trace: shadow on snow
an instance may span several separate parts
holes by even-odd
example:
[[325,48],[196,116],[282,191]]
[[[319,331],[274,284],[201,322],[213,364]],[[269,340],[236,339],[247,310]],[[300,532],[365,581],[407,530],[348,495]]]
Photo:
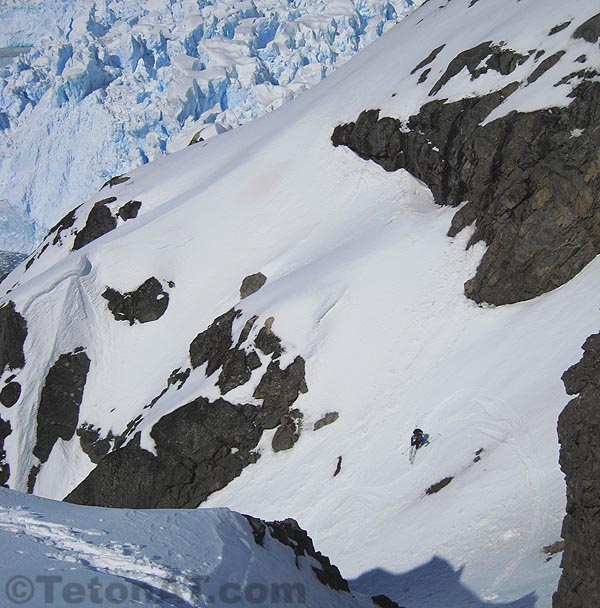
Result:
[[371,596],[385,594],[400,605],[410,608],[536,608],[537,595],[533,592],[521,598],[510,602],[500,603],[481,599],[460,581],[463,568],[456,570],[445,560],[436,556],[427,563],[405,573],[394,574],[381,569],[375,569],[365,573],[358,578],[350,582],[351,590]]

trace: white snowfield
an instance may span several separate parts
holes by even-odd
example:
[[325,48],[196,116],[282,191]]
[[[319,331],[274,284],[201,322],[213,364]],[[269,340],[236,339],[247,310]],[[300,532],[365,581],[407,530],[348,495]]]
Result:
[[[1,284],[28,322],[25,369],[17,374],[24,391],[14,408],[0,410],[14,430],[4,443],[11,466],[10,488],[25,491],[35,438],[35,415],[44,376],[58,356],[83,345],[92,362],[78,419],[118,435],[163,388],[172,369],[189,367],[188,346],[194,337],[233,305],[244,311],[233,328],[238,334],[247,319],[258,314],[255,332],[269,316],[288,350],[282,366],[298,352],[306,359],[308,391],[295,404],[305,414],[301,439],[291,450],[274,454],[265,432],[259,461],[207,502],[268,519],[295,517],[359,592],[385,593],[406,608],[549,608],[558,579],[560,555],[548,560],[541,548],[559,539],[565,504],[565,483],[558,465],[557,418],[568,399],[561,381],[562,372],[580,359],[584,338],[598,330],[600,265],[597,259],[566,285],[533,301],[500,307],[478,306],[463,295],[463,283],[474,275],[485,245],[465,250],[472,228],[453,238],[445,236],[455,209],[436,206],[427,187],[405,172],[388,173],[329,141],[335,125],[356,118],[362,109],[381,108],[382,114],[406,118],[430,98],[428,92],[456,54],[489,39],[520,52],[567,50],[561,60],[532,85],[524,85],[496,113],[566,104],[574,83],[555,87],[584,53],[587,67],[600,66],[599,46],[571,38],[574,29],[598,11],[597,0],[506,0],[454,1],[427,3],[317,86],[269,116],[136,169],[129,181],[98,193],[78,210],[74,228],[81,229],[93,204],[111,194],[115,208],[132,199],[142,201],[141,214],[77,252],[68,253],[73,239],[66,234],[64,247],[50,246],[27,271],[21,265]],[[115,321],[101,296],[107,285],[122,292],[133,290],[150,276],[174,282],[167,311],[157,322],[131,326]],[[59,440],[39,475],[35,493],[60,500],[94,468],[75,436],[69,443]],[[141,425],[144,448],[153,449],[148,433],[158,418],[199,396],[219,397],[216,378],[197,368],[180,391],[168,390]],[[492,71],[472,82],[466,71],[454,77],[436,96],[440,99],[482,94],[526,78],[538,64],[532,56],[506,79]],[[406,452],[413,427],[420,426],[433,439],[410,466]],[[261,271],[269,279],[261,290],[240,302],[238,290],[244,276]],[[443,42],[447,45],[432,63],[428,82],[420,86],[411,70]],[[252,403],[253,385],[225,395],[235,403]],[[340,412],[337,422],[313,432],[313,423],[330,411]],[[425,489],[449,476],[454,480],[439,492],[426,496]],[[550,29],[571,19],[572,24],[551,37]],[[341,455],[341,473],[332,477]]]
[[327,608],[360,608],[374,605],[367,598],[336,591],[320,583],[311,568],[322,568],[312,556],[296,557],[292,548],[276,541],[267,530],[261,547],[256,543],[249,524],[244,517],[227,509],[133,511],[78,507],[0,489],[1,596],[3,606],[104,606],[193,608],[234,605],[246,608],[257,605],[320,606]]
[[30,253],[47,231],[63,215],[99,188],[104,181],[164,154],[185,147],[197,132],[204,140],[267,113],[312,86],[393,25],[422,0],[310,0],[52,0],[48,2],[0,2],[0,48],[30,45],[34,48],[0,72],[0,249]]

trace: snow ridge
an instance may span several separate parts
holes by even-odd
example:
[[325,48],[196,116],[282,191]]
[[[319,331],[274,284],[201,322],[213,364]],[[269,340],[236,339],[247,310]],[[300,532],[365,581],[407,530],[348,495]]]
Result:
[[[226,509],[206,509],[199,511],[133,511],[92,508],[83,510],[64,503],[38,499],[0,488],[0,538],[3,548],[0,564],[4,580],[0,594],[4,605],[24,604],[45,605],[65,600],[65,606],[74,602],[66,600],[69,586],[76,588],[84,605],[165,606],[184,608],[231,604],[247,607],[254,605],[252,591],[288,592],[296,605],[334,606],[344,608],[373,607],[372,602],[359,594],[339,593],[317,579],[311,566],[320,566],[312,556],[297,557],[291,547],[275,540],[268,528],[261,546],[256,540],[246,517]],[[239,601],[226,600],[237,594]]]

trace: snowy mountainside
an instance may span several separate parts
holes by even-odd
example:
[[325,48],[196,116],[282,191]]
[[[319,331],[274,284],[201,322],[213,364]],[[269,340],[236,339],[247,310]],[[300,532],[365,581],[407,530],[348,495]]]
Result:
[[86,605],[157,606],[176,606],[182,608],[216,605],[305,605],[359,607],[375,606],[370,600],[334,587],[345,583],[335,568],[312,547],[310,540],[290,522],[261,522],[224,509],[189,510],[123,511],[98,508],[88,509],[20,494],[0,488],[0,539],[3,549],[0,564],[3,580],[3,606],[82,603]]
[[[541,549],[559,540],[566,490],[557,460],[556,420],[567,399],[560,375],[581,357],[581,343],[598,328],[598,260],[585,258],[584,268],[525,300],[495,307],[466,298],[464,284],[473,278],[490,249],[485,238],[472,240],[486,220],[477,216],[448,237],[454,218],[474,201],[437,200],[427,185],[406,171],[383,171],[376,144],[358,154],[332,143],[332,134],[366,110],[377,110],[396,134],[391,143],[410,144],[411,118],[433,103],[444,112],[465,100],[477,107],[494,98],[482,120],[498,125],[507,117],[561,115],[579,101],[570,96],[581,86],[595,94],[600,53],[593,26],[579,30],[598,10],[591,0],[572,6],[556,0],[486,1],[453,0],[445,4],[427,3],[305,95],[261,119],[143,166],[111,182],[56,225],[31,257],[3,281],[1,382],[2,479],[10,488],[80,503],[127,507],[225,506],[271,520],[294,516],[358,589],[373,595],[376,587],[404,606],[429,608],[497,605],[513,608],[546,608],[559,578],[559,557],[548,557]],[[571,237],[586,235],[596,213],[597,154],[588,154],[597,132],[579,123],[571,134],[586,154],[580,176],[590,197],[575,206]],[[417,424],[432,437],[411,466],[404,454],[411,431]],[[505,211],[503,226],[514,226],[531,210],[528,200]],[[454,148],[430,142],[428,154],[438,149],[441,168],[454,163]],[[552,210],[559,195],[536,201],[537,218]],[[498,48],[519,60],[494,63]],[[502,161],[499,154],[496,174],[515,169]],[[478,60],[462,53],[485,46]],[[535,225],[525,235],[536,244]],[[558,240],[554,249],[572,251]]]
[[89,196],[106,180],[171,151],[186,146],[194,137],[206,139],[266,113],[316,83],[388,29],[419,2],[392,0],[317,2],[270,0],[259,1],[147,0],[138,3],[128,0],[55,0],[51,2],[4,3],[0,8],[0,47],[32,45],[32,49],[2,70],[0,81],[0,200],[11,227],[0,232],[0,248],[29,254],[47,231],[64,213]]

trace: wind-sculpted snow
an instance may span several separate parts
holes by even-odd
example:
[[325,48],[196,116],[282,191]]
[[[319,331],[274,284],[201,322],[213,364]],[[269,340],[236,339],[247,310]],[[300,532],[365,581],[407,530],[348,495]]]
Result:
[[153,0],[112,0],[75,2],[71,0],[16,2],[11,0],[0,8],[0,47],[34,46],[0,72],[0,210],[9,225],[0,227],[0,249],[29,253],[56,220],[99,188],[104,180],[188,144],[193,137],[206,139],[265,114],[316,83],[366,45],[376,39],[421,0],[381,0],[295,1]]
[[[0,592],[2,606],[31,605],[94,605],[192,608],[202,606],[312,606],[344,608],[375,608],[376,604],[367,596],[350,592],[346,581],[329,559],[316,549],[307,533],[293,520],[267,522],[224,509],[129,511],[79,507],[27,496],[0,487],[0,541],[5,549],[0,557],[3,582]],[[388,600],[388,606],[399,608]]]

